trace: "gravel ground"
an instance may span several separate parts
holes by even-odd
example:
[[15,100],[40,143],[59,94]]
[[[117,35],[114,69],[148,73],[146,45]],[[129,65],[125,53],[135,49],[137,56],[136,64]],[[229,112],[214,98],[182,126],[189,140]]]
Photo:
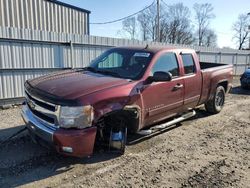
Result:
[[[92,157],[83,159],[71,158],[60,156],[53,151],[32,143],[29,137],[25,134],[17,137],[4,145],[0,146],[0,187],[74,187],[245,187],[250,187],[250,91],[241,90],[238,86],[239,82],[235,81],[235,86],[231,93],[227,96],[226,104],[222,112],[217,115],[210,115],[205,112],[203,108],[197,109],[197,115],[193,118],[182,123],[181,126],[176,127],[156,136],[128,145],[126,152],[123,156],[117,156],[106,152],[96,151]],[[20,107],[16,108],[0,111],[0,141],[7,137],[6,135],[14,132],[22,127],[23,123],[20,117]]]

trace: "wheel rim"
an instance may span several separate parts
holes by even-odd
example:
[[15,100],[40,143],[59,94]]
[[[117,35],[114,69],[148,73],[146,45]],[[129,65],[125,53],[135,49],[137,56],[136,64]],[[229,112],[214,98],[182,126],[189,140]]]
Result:
[[219,91],[216,96],[215,105],[218,107],[222,107],[224,104],[224,95],[223,91]]

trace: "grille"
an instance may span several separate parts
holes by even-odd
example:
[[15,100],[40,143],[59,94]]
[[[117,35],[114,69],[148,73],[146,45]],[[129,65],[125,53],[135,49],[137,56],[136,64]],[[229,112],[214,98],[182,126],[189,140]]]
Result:
[[33,96],[29,93],[26,91],[25,90],[26,97],[26,101],[28,106],[30,110],[37,119],[46,125],[51,127],[52,128],[57,128],[58,126],[58,106],[54,104],[50,103],[38,98]]

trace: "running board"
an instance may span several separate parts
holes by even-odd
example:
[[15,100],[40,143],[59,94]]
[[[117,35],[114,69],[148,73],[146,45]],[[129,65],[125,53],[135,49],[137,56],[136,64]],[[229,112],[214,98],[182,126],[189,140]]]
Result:
[[144,130],[140,130],[137,134],[144,135],[144,136],[149,135],[156,132],[166,128],[183,121],[192,117],[196,115],[196,114],[195,110],[191,110],[193,111],[186,113],[179,117],[166,123],[152,127],[149,129]]

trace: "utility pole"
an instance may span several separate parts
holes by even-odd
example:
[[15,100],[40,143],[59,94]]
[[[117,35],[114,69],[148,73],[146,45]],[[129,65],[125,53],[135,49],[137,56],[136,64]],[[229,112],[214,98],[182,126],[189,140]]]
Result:
[[157,35],[156,33],[157,37],[157,41],[160,42],[160,0],[157,0]]
[[[248,29],[248,33],[250,33],[250,23],[249,21]],[[250,51],[250,36],[249,39],[249,44],[248,48]],[[249,16],[250,16],[250,12],[246,15]],[[249,18],[249,20],[250,20],[250,19]]]

